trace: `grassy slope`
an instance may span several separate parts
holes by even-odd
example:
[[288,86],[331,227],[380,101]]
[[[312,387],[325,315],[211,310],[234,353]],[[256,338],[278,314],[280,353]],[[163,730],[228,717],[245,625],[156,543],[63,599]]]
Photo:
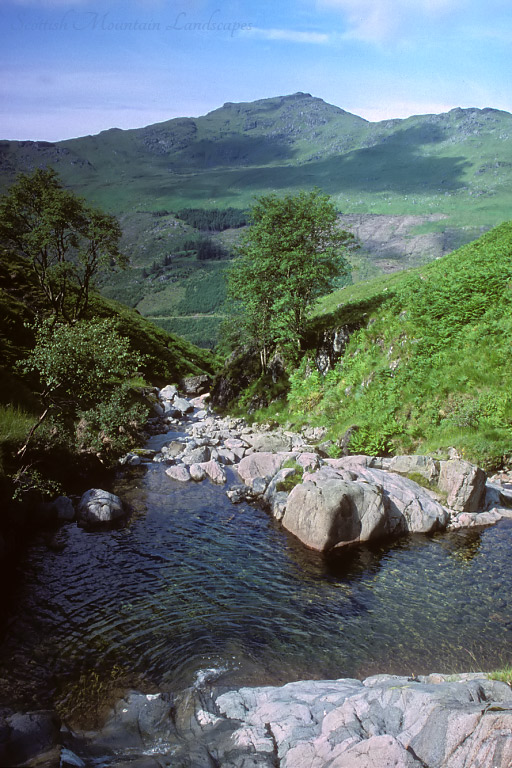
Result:
[[337,439],[351,426],[359,426],[350,443],[352,451],[372,454],[443,451],[453,445],[465,456],[489,469],[510,461],[512,457],[512,396],[509,385],[512,327],[512,223],[504,223],[478,240],[427,266],[343,289],[320,302],[312,325],[315,330],[334,328],[347,323],[361,327],[352,335],[342,360],[325,378],[316,372],[306,376],[306,360],[291,377],[291,388],[286,409],[277,403],[269,410],[281,420],[296,423],[326,424],[331,437]]

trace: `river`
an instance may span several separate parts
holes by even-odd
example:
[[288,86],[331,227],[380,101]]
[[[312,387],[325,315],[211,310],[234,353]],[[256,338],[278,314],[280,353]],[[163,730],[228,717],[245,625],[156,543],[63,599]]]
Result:
[[512,524],[506,521],[489,529],[411,537],[325,556],[307,550],[264,511],[248,504],[232,505],[222,488],[209,482],[180,484],[166,477],[164,464],[153,463],[123,471],[114,490],[133,508],[128,520],[115,529],[87,531],[71,523],[36,535],[4,586],[0,620],[0,705],[23,709],[55,707],[70,724],[93,724],[108,705],[130,687],[148,692],[182,690],[210,676],[226,686],[273,684],[308,678],[363,677],[380,671],[401,674],[487,670],[509,662],[512,645]]

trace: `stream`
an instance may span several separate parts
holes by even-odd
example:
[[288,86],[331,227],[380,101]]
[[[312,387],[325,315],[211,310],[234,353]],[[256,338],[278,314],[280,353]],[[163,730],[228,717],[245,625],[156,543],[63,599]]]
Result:
[[[0,605],[0,705],[22,709],[55,708],[68,723],[94,725],[108,707],[130,687],[146,692],[179,691],[212,678],[227,686],[278,684],[294,680],[368,676],[375,673],[415,674],[487,670],[509,663],[512,640],[512,523],[504,522],[480,531],[474,529],[430,536],[408,536],[396,542],[338,551],[328,557],[308,550],[278,525],[263,509],[247,504],[232,505],[223,488],[209,482],[181,484],[166,477],[164,463],[150,463],[122,471],[114,491],[133,507],[129,518],[116,528],[87,531],[73,523],[35,535],[4,589]],[[178,435],[173,433],[153,438],[149,445],[156,448]],[[228,481],[235,482],[234,472],[228,468]]]

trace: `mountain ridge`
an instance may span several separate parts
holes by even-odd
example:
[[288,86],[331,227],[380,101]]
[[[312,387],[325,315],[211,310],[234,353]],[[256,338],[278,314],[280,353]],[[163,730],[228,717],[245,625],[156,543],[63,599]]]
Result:
[[[247,210],[261,194],[291,194],[315,187],[330,195],[341,215],[358,217],[358,230],[365,238],[356,260],[355,280],[432,260],[480,236],[482,232],[509,219],[512,206],[512,114],[492,108],[455,108],[447,112],[371,122],[304,92],[249,102],[229,102],[203,116],[176,118],[137,129],[110,129],[95,135],[54,143],[0,141],[0,180],[6,189],[18,172],[31,172],[38,167],[53,166],[65,185],[97,206],[120,217],[125,234],[123,245],[133,264],[129,272],[114,284],[103,286],[109,295],[145,312],[150,304],[158,304],[158,323],[181,334],[184,326],[175,319],[188,305],[185,335],[195,341],[204,336],[205,323],[192,319],[197,310],[198,275],[203,274],[203,284],[216,285],[217,297],[208,309],[218,316],[222,301],[222,263],[201,263],[190,254],[183,255],[183,241],[203,237],[202,231],[179,222],[179,211],[188,208]],[[165,274],[145,279],[143,270],[169,259],[173,262]],[[232,250],[241,230],[209,235]],[[404,217],[410,228],[396,226],[396,217]],[[202,329],[194,336],[189,335],[193,324]],[[170,322],[161,321],[166,312]]]

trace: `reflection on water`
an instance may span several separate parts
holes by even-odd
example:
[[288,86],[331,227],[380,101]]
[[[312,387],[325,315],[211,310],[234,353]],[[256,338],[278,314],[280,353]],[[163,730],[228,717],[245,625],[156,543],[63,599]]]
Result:
[[304,678],[360,676],[380,672],[419,674],[435,670],[449,672],[495,667],[509,661],[512,636],[512,525],[504,523],[479,533],[474,530],[430,537],[411,536],[394,543],[337,552],[327,557],[309,551],[279,527],[264,511],[246,505],[232,506],[223,489],[207,483],[182,485],[169,481],[161,464],[133,471],[116,489],[134,510],[127,525],[116,530],[86,532],[72,524],[62,528],[50,542],[42,536],[31,546],[12,581],[16,599],[4,611],[0,652],[1,703],[22,706],[58,705],[65,714],[89,710],[119,689],[131,686],[146,690],[181,689],[190,685],[202,669],[214,668],[223,673],[222,682],[229,685],[278,683]]

